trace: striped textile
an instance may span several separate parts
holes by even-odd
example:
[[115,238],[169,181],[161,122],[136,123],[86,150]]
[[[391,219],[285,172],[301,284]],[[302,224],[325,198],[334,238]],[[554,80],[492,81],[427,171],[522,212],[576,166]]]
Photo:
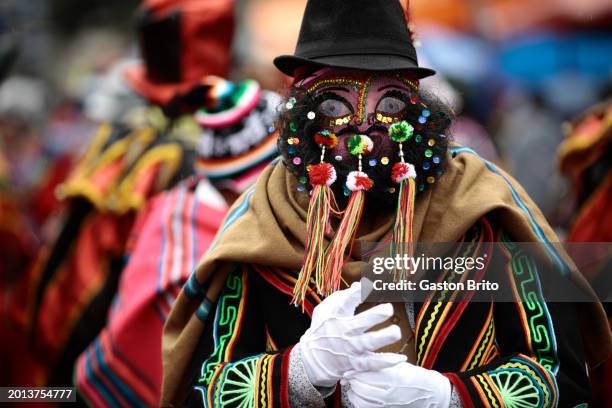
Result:
[[196,186],[188,182],[181,183],[173,189],[159,195],[152,201],[144,220],[135,232],[134,247],[128,263],[122,275],[106,327],[95,340],[78,359],[75,368],[75,380],[79,393],[92,405],[97,407],[114,406],[155,406],[159,404],[161,380],[161,333],[168,314],[180,290],[202,255],[211,244],[227,210],[208,181],[202,179]]

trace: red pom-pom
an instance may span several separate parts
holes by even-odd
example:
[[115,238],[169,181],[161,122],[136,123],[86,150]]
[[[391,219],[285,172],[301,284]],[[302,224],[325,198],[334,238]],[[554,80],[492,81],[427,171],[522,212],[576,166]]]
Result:
[[357,171],[353,171],[348,174],[347,178],[346,185],[350,191],[358,191],[360,190],[367,191],[373,186],[374,182],[370,179],[366,173]]
[[405,180],[409,178],[416,178],[416,172],[413,165],[407,163],[399,162],[395,163],[392,169],[391,177],[392,181],[398,184]]
[[311,167],[309,171],[309,179],[311,185],[331,185],[336,179],[336,172],[334,168],[331,164],[327,163],[320,163]]
[[333,133],[327,130],[324,130],[319,132],[314,135],[314,139],[315,143],[321,146],[325,146],[327,148],[332,149],[337,146],[338,141],[337,136]]

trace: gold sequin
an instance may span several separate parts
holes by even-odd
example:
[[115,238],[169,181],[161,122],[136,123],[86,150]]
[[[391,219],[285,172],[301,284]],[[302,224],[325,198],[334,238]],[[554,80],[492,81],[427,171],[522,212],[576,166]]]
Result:
[[383,165],[388,165],[389,163],[389,158],[385,156],[386,157],[382,157],[381,160],[380,160]]
[[427,177],[426,181],[430,184],[436,183],[435,182],[435,177],[431,176]]
[[435,139],[429,139],[428,141],[428,145],[430,146],[434,146],[436,142]]

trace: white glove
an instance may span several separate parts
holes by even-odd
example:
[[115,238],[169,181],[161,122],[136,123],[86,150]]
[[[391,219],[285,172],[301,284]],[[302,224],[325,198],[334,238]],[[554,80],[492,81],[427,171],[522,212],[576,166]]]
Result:
[[355,315],[355,309],[361,302],[361,283],[355,283],[349,288],[332,294],[318,305],[314,309],[310,328],[304,334],[298,343],[305,371],[312,385],[319,387],[332,387],[346,373],[354,370],[358,371],[379,370],[406,361],[406,356],[394,353],[376,353],[373,351],[398,341],[401,337],[401,330],[396,324],[380,330],[364,333],[370,328],[390,318],[393,314],[392,304],[379,305]]
[[438,372],[405,362],[379,371],[359,372],[350,373],[343,379],[341,383],[349,382],[349,388],[347,394],[350,401],[355,407],[364,408],[372,407],[415,408],[445,408],[449,407],[451,396],[451,385],[449,380]]

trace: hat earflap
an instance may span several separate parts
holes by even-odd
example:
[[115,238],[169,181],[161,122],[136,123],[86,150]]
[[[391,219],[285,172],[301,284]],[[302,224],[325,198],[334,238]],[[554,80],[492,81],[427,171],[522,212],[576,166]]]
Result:
[[299,274],[298,279],[294,287],[292,304],[303,304],[313,273],[315,276],[317,291],[321,294],[324,281],[325,257],[325,233],[331,230],[330,223],[330,212],[333,199],[333,194],[330,187],[336,180],[337,176],[335,169],[332,165],[324,161],[326,149],[333,149],[338,143],[336,135],[326,129],[317,133],[314,137],[315,142],[321,147],[320,163],[312,166],[308,169],[309,180],[313,188],[309,204],[306,224],[307,228],[307,240],[302,269]]
[[[399,190],[395,222],[394,223],[392,237],[392,250],[402,258],[405,256],[412,256],[413,250],[413,238],[412,234],[414,209],[416,192],[416,171],[414,166],[404,161],[403,143],[409,140],[412,136],[414,132],[414,128],[406,121],[400,121],[391,125],[389,129],[389,137],[399,145],[399,153],[400,161],[394,164],[391,175],[392,181],[399,185]],[[399,273],[395,272],[395,278],[401,280],[405,278],[406,271],[403,268]]]

